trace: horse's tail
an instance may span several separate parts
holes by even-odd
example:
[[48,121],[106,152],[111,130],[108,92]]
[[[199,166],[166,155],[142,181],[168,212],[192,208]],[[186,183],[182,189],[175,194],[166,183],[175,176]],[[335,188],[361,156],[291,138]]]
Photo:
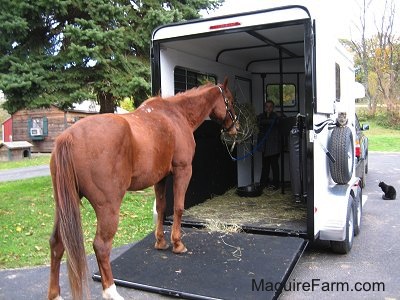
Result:
[[57,140],[53,155],[53,176],[54,194],[56,205],[56,218],[58,218],[59,230],[60,236],[67,254],[68,275],[73,299],[83,299],[83,296],[89,296],[89,292],[87,278],[88,273],[81,220],[80,209],[80,201],[77,177],[71,150],[73,143],[73,137],[69,134],[63,134]]

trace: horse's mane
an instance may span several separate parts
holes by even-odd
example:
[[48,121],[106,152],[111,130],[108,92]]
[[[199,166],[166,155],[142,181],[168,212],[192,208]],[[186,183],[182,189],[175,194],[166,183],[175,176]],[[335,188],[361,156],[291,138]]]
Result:
[[194,96],[198,96],[202,91],[215,86],[214,84],[209,82],[203,85],[196,87],[190,89],[185,91],[180,92],[175,95],[166,97],[165,98],[163,97],[159,94],[148,99],[143,102],[142,104],[150,102],[157,100],[166,100],[170,102],[178,102],[183,100]]
[[182,99],[182,97],[189,97],[196,96],[204,90],[215,86],[214,84],[209,82],[203,85],[196,87],[192,88],[188,90],[177,93],[176,95],[165,98],[167,100],[174,101],[178,101]]

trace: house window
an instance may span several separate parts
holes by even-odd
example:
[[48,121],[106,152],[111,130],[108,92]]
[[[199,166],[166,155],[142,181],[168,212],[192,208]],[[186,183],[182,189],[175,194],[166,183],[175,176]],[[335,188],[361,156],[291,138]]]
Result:
[[49,135],[48,134],[48,122],[47,117],[33,117],[28,119],[28,133],[29,137],[33,140],[43,140],[45,136]]
[[32,128],[39,129],[43,129],[43,118],[32,118]]
[[174,72],[174,81],[175,91],[174,89],[175,94],[181,92],[185,91],[194,87],[197,87],[201,85],[205,84],[209,82],[216,84],[217,83],[217,79],[215,75],[197,72],[195,71],[180,67],[175,67]]
[[[283,84],[283,106],[286,108],[292,108],[296,106],[296,86],[293,84]],[[276,107],[280,107],[280,84],[268,84],[266,88],[266,95],[265,99],[268,100],[272,100],[274,103]]]

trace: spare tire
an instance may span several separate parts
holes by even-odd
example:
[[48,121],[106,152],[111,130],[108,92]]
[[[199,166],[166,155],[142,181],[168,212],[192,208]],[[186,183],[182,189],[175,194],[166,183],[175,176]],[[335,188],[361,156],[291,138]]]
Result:
[[351,178],[353,173],[354,163],[354,147],[353,136],[350,128],[346,126],[344,127],[335,127],[332,132],[331,136],[328,143],[328,150],[335,159],[335,163],[329,160],[329,164],[331,176],[334,182],[338,184],[347,184]]

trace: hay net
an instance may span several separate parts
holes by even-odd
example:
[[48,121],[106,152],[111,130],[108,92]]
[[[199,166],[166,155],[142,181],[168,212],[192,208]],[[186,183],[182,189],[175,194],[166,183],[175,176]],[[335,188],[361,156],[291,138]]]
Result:
[[229,133],[223,132],[221,134],[221,139],[226,146],[231,153],[237,144],[242,144],[247,150],[246,144],[251,145],[253,144],[253,137],[257,136],[258,130],[257,121],[257,117],[252,106],[247,103],[234,103],[234,110],[238,121],[238,125],[237,134],[234,136],[227,134]]

